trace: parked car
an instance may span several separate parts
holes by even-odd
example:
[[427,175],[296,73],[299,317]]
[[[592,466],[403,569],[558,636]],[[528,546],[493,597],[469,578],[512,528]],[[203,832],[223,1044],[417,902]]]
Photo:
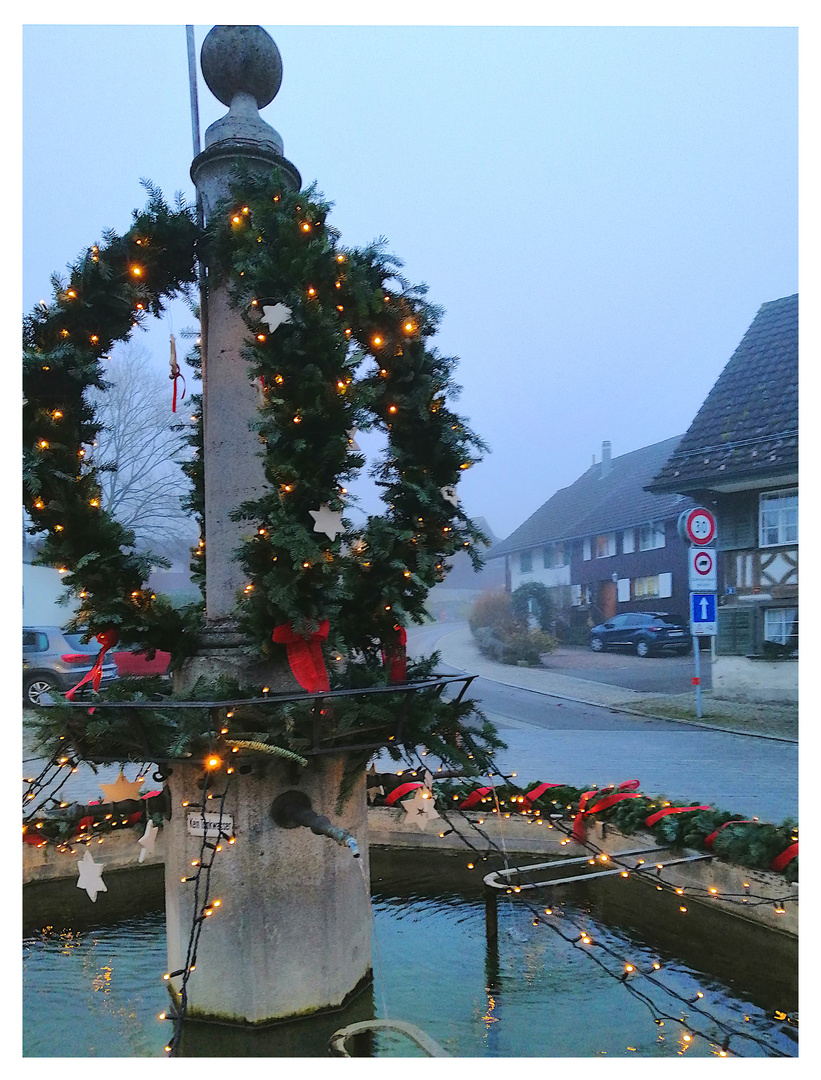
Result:
[[[29,706],[41,705],[41,696],[54,690],[64,693],[74,687],[92,668],[96,658],[102,647],[94,638],[84,644],[82,632],[67,632],[56,626],[23,627],[23,693],[24,703]],[[117,664],[106,655],[102,667],[101,687],[108,685],[118,678]],[[90,682],[78,691],[79,696],[90,688]]]
[[673,652],[682,655],[690,651],[692,646],[688,628],[671,620],[667,612],[638,612],[620,614],[590,630],[590,648],[597,653],[609,648],[635,650],[638,656],[645,657],[656,654]]
[[156,651],[153,659],[149,660],[145,652],[133,651],[126,645],[121,644],[116,651],[112,651],[110,655],[115,663],[120,676],[167,675],[171,657],[170,653],[160,650]]

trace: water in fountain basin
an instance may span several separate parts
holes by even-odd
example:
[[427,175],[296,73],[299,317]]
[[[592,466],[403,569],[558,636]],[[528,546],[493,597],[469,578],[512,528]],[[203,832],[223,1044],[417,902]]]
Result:
[[[660,1027],[644,1004],[591,960],[544,925],[532,926],[532,915],[517,898],[501,897],[498,909],[498,947],[488,948],[481,877],[466,868],[465,857],[371,850],[371,871],[375,926],[375,995],[361,994],[358,1011],[415,1023],[454,1056],[632,1057],[703,1056],[717,1053],[724,1030],[674,997],[647,984],[633,984],[650,995],[659,1009],[708,1035],[683,1042],[684,1026],[669,1019]],[[729,1049],[744,1056],[797,1052],[797,1046],[771,1018],[774,1009],[795,1010],[795,974],[790,945],[744,924],[708,911],[677,923],[645,885],[607,881],[552,893],[550,900],[568,926],[572,919],[584,925],[594,942],[606,944],[644,970],[660,962],[659,979],[676,993],[697,1003],[724,1025],[760,1037],[766,1046],[733,1035]],[[159,910],[110,925],[53,927],[30,932],[24,943],[24,1055],[29,1056],[161,1056],[171,1028],[156,1017],[169,1006],[161,977],[165,962],[164,917]],[[328,1031],[365,1017],[338,1015],[310,1036],[306,1021],[227,1040],[226,1030],[196,1024],[196,1056],[287,1056],[295,1051],[287,1029],[301,1029],[300,1054],[326,1055]],[[417,1052],[406,1041],[380,1033],[373,1041],[377,1056],[408,1056]]]

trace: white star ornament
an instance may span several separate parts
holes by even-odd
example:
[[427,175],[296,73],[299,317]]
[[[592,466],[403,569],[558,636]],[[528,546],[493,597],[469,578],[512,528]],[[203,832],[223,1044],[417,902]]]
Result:
[[147,856],[153,856],[154,852],[155,844],[159,829],[149,820],[146,824],[145,834],[137,841],[141,849],[138,860],[141,864]]
[[338,533],[344,532],[344,528],[342,525],[342,511],[332,511],[328,504],[321,504],[318,510],[312,510],[308,513],[313,517],[315,522],[313,531],[324,533],[333,541]]
[[103,865],[95,863],[87,848],[82,859],[78,861],[78,875],[77,887],[86,890],[92,902],[96,902],[97,892],[107,892],[107,888],[102,879]]
[[272,334],[280,325],[291,322],[292,310],[283,303],[277,303],[276,305],[270,306],[263,306],[263,313],[261,321],[267,324]]
[[402,801],[402,808],[408,815],[408,820],[424,831],[430,822],[440,817],[434,806],[434,800],[431,794],[422,788],[416,788],[412,797]]

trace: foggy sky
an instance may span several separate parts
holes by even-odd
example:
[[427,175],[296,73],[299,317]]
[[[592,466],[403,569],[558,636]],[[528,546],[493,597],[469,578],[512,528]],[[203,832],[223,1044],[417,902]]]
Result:
[[[491,455],[466,474],[459,487],[467,513],[485,517],[496,536],[505,537],[559,488],[574,482],[609,438],[615,456],[684,432],[762,303],[797,291],[797,33],[796,28],[267,26],[283,55],[283,88],[261,115],[283,136],[285,156],[335,204],[330,220],[348,246],[385,236],[413,282],[427,282],[431,301],[446,308],[436,347],[461,359],[456,378],[465,390],[456,407],[491,446]],[[133,209],[146,203],[139,177],[149,177],[170,198],[179,189],[193,201],[191,125],[184,26],[24,26],[23,39],[23,309],[49,296],[49,279],[110,227],[125,232]],[[136,339],[152,348],[158,368],[167,370],[167,337],[193,321],[179,303],[156,332]],[[199,78],[201,130],[226,112]],[[198,50],[211,24],[195,28]]]

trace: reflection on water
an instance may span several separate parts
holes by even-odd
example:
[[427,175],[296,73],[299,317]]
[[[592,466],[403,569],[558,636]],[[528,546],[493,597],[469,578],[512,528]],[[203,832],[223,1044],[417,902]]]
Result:
[[[769,1047],[794,1056],[798,1046],[771,1018],[774,1007],[794,1011],[795,973],[788,960],[774,963],[770,936],[767,966],[740,955],[757,951],[756,931],[739,923],[728,932],[725,918],[716,932],[707,921],[671,925],[671,916],[641,893],[639,899],[613,887],[550,894],[551,909],[566,932],[572,921],[584,926],[593,943],[586,951],[533,920],[531,912],[511,896],[499,899],[496,944],[488,945],[481,877],[466,872],[464,858],[372,852],[375,948],[375,987],[367,987],[343,1013],[254,1032],[202,1024],[188,1024],[182,1050],[190,1056],[325,1056],[329,1035],[341,1026],[375,1015],[412,1022],[457,1057],[632,1057],[706,1056],[718,1053],[726,1027],[757,1035]],[[91,928],[45,927],[24,941],[24,1055],[29,1056],[161,1056],[171,1028],[157,1016],[169,1006],[161,976],[165,963],[164,913],[153,911],[114,924]],[[641,976],[630,980],[634,993],[607,972],[605,946],[659,980],[660,986]],[[419,1056],[421,1051],[395,1033],[379,1032],[372,1041],[377,1056]],[[768,1049],[737,1035],[730,1038],[730,1050],[745,1056],[764,1056]]]

